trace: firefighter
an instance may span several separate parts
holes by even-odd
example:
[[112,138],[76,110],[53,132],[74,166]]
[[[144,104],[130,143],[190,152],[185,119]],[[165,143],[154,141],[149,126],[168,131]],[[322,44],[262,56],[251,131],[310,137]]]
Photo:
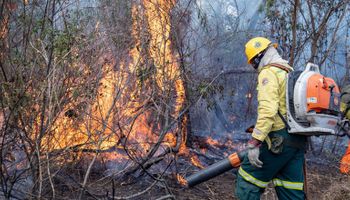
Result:
[[[345,117],[348,119],[350,119],[350,85],[346,85],[342,90],[341,99],[341,111],[344,112]],[[341,160],[340,165],[340,172],[344,174],[350,174],[350,141],[349,141],[347,149]]]
[[293,70],[286,60],[282,59],[277,50],[277,44],[272,42],[266,38],[261,37],[257,37],[248,41],[245,46],[245,51],[248,61],[258,72],[258,82],[257,87],[258,97],[258,117],[252,134],[252,138],[247,142],[248,154],[244,159],[238,172],[236,188],[236,196],[242,200],[259,200],[261,195],[270,181],[275,185],[276,192],[280,200],[287,199],[297,200],[306,198],[303,190],[304,182],[303,167],[306,142],[306,137],[299,135],[292,135],[287,132],[285,119],[286,115],[286,107],[285,90],[287,77],[287,73]]

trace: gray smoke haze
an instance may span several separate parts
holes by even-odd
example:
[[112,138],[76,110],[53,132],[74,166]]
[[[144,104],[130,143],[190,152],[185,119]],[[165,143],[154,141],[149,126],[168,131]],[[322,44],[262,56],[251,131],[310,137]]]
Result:
[[[269,37],[268,33],[271,25],[266,21],[264,12],[260,11],[265,1],[223,0],[212,1],[196,0],[191,10],[190,31],[187,35],[186,39],[188,44],[187,48],[188,52],[193,52],[187,59],[187,63],[190,67],[193,77],[193,87],[195,88],[203,82],[207,84],[212,83],[212,91],[191,108],[191,121],[192,131],[198,135],[208,135],[219,138],[224,136],[241,137],[246,135],[241,133],[249,126],[255,123],[256,119],[256,76],[251,67],[247,65],[244,50],[244,44],[251,38],[257,36],[262,36]],[[329,65],[327,62],[322,69],[322,73],[333,78],[339,83],[344,76],[345,64],[344,54],[346,42],[344,37],[339,37],[339,40],[334,59],[338,59],[341,66],[335,70],[334,65]],[[296,69],[303,69],[307,60],[310,49],[307,47],[296,65]],[[314,139],[320,143],[321,138]],[[278,51],[283,51],[280,47]],[[344,33],[349,30],[345,29]]]

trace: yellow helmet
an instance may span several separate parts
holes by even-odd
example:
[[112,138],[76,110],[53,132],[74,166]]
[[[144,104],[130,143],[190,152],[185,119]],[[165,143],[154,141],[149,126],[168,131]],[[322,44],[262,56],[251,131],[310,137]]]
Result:
[[276,48],[278,47],[277,43],[273,43],[273,45],[272,42],[266,38],[262,37],[255,37],[248,41],[245,46],[245,52],[248,60],[248,64],[251,64],[252,59],[257,55],[263,51],[271,45],[271,44]]

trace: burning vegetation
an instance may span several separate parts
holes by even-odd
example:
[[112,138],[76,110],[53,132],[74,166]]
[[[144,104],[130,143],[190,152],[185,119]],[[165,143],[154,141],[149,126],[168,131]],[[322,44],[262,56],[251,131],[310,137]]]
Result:
[[[4,78],[1,120],[2,133],[1,137],[3,154],[2,167],[5,176],[1,180],[1,184],[14,189],[4,190],[1,194],[7,198],[17,197],[24,198],[28,192],[35,198],[60,198],[66,195],[57,193],[64,184],[77,194],[74,198],[97,197],[114,197],[114,180],[123,180],[127,182],[143,177],[154,179],[155,183],[164,183],[164,176],[170,176],[180,184],[186,185],[184,174],[180,174],[176,163],[180,157],[198,168],[205,168],[198,156],[202,153],[194,152],[186,147],[188,135],[188,103],[184,72],[180,63],[181,58],[174,44],[174,27],[171,13],[177,1],[151,0],[143,0],[117,4],[129,10],[124,14],[129,15],[129,28],[125,28],[129,35],[110,37],[108,31],[119,29],[109,29],[107,21],[96,21],[90,33],[83,32],[79,34],[80,29],[75,27],[55,1],[48,1],[44,18],[38,19],[33,15],[28,17],[35,21],[34,26],[38,31],[25,35],[26,45],[17,48],[19,52],[28,56],[23,58],[29,65],[13,65],[23,74],[11,74],[11,71],[3,71]],[[9,19],[10,13],[20,12],[20,7],[27,11],[40,12],[30,1],[23,4],[5,3],[7,10],[2,21],[1,38],[8,42]],[[99,194],[96,189],[110,181],[113,193]],[[57,27],[60,22],[52,22],[58,12],[62,15],[63,30]],[[25,183],[9,182],[6,178],[25,179]],[[19,22],[14,22],[24,33],[27,27]],[[6,65],[5,52],[4,50],[1,55],[1,63]],[[108,11],[108,4],[101,4],[101,11]],[[104,175],[103,179],[95,180],[97,174]],[[35,55],[39,56],[34,60],[26,60]],[[46,32],[47,28],[58,32]],[[4,48],[11,48],[4,42]],[[208,139],[208,145],[215,140]],[[10,88],[19,87],[15,92]],[[22,81],[28,84],[18,85]],[[99,38],[94,41],[88,38]],[[69,176],[70,181],[64,181]]]

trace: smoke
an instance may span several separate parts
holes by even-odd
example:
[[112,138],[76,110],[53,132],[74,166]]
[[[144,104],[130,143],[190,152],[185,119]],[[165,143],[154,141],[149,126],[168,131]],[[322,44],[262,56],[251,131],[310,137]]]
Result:
[[[190,87],[198,94],[193,96],[192,102],[195,104],[191,109],[190,115],[191,119],[191,129],[197,135],[220,137],[225,136],[235,136],[247,127],[255,123],[256,113],[255,86],[256,84],[255,79],[256,75],[252,68],[247,65],[244,50],[244,45],[251,35],[259,34],[247,30],[257,28],[261,19],[258,9],[262,1],[256,2],[229,0],[208,1],[198,0],[193,2],[190,9],[191,11],[186,30],[181,32],[185,41],[181,44],[186,44],[184,48],[189,56],[186,59],[186,63],[191,75]],[[204,94],[203,98],[197,101],[197,97]]]
[[[257,102],[256,101],[256,75],[249,65],[247,65],[244,49],[245,43],[251,38],[257,36],[268,36],[271,26],[265,15],[264,11],[265,1],[222,0],[212,1],[197,0],[190,6],[191,14],[189,18],[188,28],[185,35],[185,41],[187,53],[186,63],[189,69],[191,76],[191,82],[190,87],[199,95],[203,94],[203,85],[208,86],[203,97],[196,103],[196,95],[193,101],[196,105],[191,108],[191,124],[192,130],[195,134],[204,135],[212,135],[220,137],[226,135],[238,135],[232,133],[239,133],[247,127],[255,123]],[[323,68],[322,73],[333,78],[339,83],[344,75],[344,69],[335,69],[334,65],[327,65]],[[304,69],[305,63],[302,58],[296,65],[296,69]],[[338,51],[344,51],[342,44]],[[336,54],[336,59],[341,54]],[[306,49],[305,55],[308,54]]]

